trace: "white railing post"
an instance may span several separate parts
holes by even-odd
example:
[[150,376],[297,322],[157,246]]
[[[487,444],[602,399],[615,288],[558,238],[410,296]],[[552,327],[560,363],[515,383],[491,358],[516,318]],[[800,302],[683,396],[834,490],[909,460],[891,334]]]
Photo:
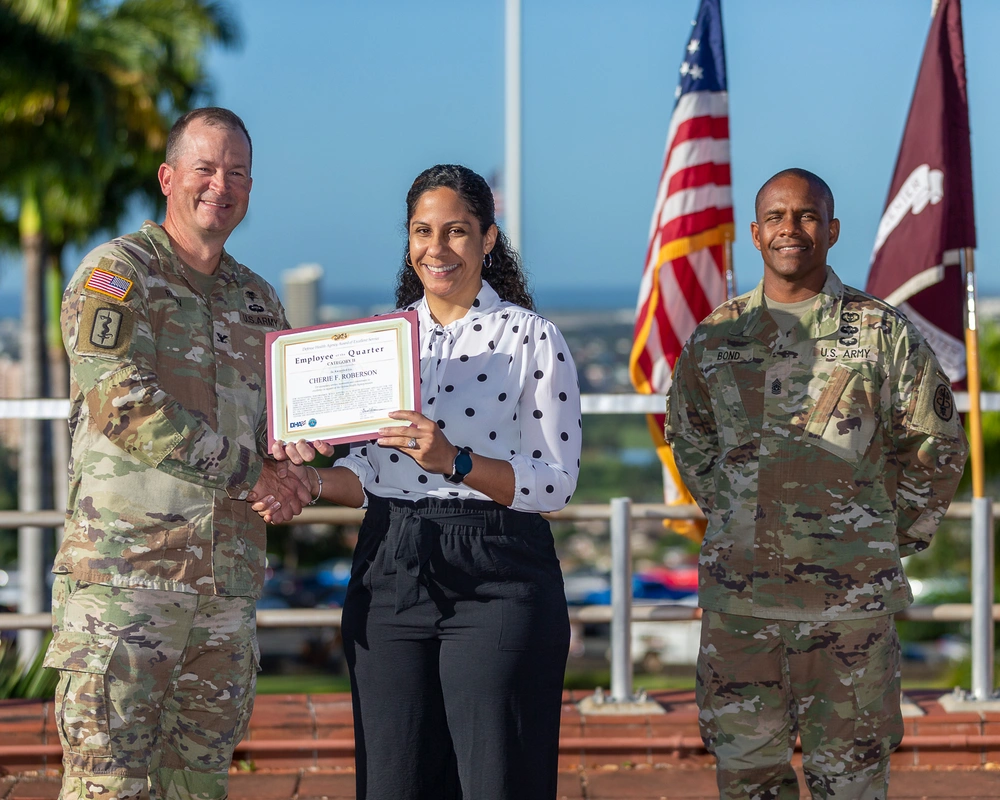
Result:
[[610,538],[612,562],[611,583],[611,599],[612,611],[611,634],[611,701],[625,703],[633,701],[633,668],[631,654],[632,570],[631,545],[631,499],[627,497],[611,498]]
[[972,502],[971,583],[973,614],[972,629],[972,699],[978,701],[995,699],[994,684],[995,631],[993,615],[994,587],[994,531],[992,501],[988,498],[974,498]]

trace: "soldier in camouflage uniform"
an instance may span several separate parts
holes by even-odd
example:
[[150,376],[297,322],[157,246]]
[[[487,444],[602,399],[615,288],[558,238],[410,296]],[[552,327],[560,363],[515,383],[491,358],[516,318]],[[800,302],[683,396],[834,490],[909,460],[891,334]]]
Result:
[[224,252],[224,242],[246,213],[250,188],[251,143],[242,121],[228,110],[208,108],[186,114],[172,128],[159,178],[168,206],[163,226],[146,221],[140,231],[103,244],[87,255],[65,290],[61,322],[71,366],[71,429],[73,437],[68,515],[64,539],[54,564],[54,637],[44,662],[61,673],[55,701],[64,756],[63,798],[225,798],[228,768],[252,709],[257,663],[254,604],[263,584],[265,526],[247,501],[275,496],[287,519],[309,501],[308,491],[266,454],[264,333],[288,327],[274,288]]
[[913,601],[900,558],[926,548],[952,497],[963,470],[968,447],[946,377],[922,335],[898,310],[875,298],[842,284],[825,260],[840,231],[828,185],[804,170],[785,170],[767,182],[758,195],[751,233],[765,263],[764,280],[750,293],[724,303],[696,328],[677,362],[668,399],[666,434],[683,477],[709,521],[699,560],[699,603],[705,611],[696,685],[702,739],[717,760],[721,798],[799,798],[799,790],[790,763],[797,733],[801,737],[805,775],[813,798],[886,798],[890,754],[901,741],[899,650],[892,615]]

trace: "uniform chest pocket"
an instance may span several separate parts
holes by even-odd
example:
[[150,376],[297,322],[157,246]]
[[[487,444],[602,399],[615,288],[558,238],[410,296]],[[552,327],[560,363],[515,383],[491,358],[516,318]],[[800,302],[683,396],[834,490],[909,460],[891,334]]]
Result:
[[706,375],[709,384],[714,416],[717,422],[717,430],[719,439],[724,451],[728,451],[747,443],[752,439],[752,432],[747,412],[739,389],[739,385],[732,365],[713,365]]
[[819,447],[852,464],[858,464],[867,451],[878,423],[878,411],[877,394],[874,384],[860,372],[838,364],[805,422],[805,441]]

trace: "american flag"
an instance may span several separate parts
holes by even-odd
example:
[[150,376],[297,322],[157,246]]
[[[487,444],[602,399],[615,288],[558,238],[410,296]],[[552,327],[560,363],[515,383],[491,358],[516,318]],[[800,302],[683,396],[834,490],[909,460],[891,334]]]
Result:
[[99,268],[94,268],[85,284],[85,288],[105,294],[120,300],[124,300],[132,285],[132,281],[125,278]]
[[[734,237],[730,168],[728,100],[720,0],[702,0],[684,53],[653,215],[644,270],[641,280],[629,374],[638,393],[665,395],[670,386],[672,369],[683,345],[698,323],[728,296],[724,250]],[[663,415],[651,415],[648,424],[665,469],[665,494],[667,503],[694,503],[681,482],[663,434]]]

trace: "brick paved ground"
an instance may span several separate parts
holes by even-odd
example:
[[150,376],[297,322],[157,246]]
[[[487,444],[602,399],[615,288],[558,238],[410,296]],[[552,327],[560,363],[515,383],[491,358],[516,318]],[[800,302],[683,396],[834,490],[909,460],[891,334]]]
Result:
[[[564,704],[560,753],[560,796],[569,800],[657,800],[661,798],[717,798],[712,758],[699,746],[693,692],[654,692],[654,697],[667,713],[603,716],[581,713],[575,703],[587,693],[567,693]],[[344,800],[354,798],[353,739],[350,700],[348,695],[268,695],[258,697],[248,736],[237,753],[230,795],[231,800]],[[907,692],[924,715],[907,718],[903,745],[893,757],[893,770],[889,796],[893,800],[916,798],[1000,798],[1000,744],[993,744],[1000,733],[1000,714],[993,712],[946,713],[938,701],[941,692]],[[51,703],[3,700],[0,704],[0,800],[52,800],[58,796],[59,751]],[[919,742],[932,735],[938,743],[930,747]]]
[[[714,770],[709,767],[657,767],[643,766],[631,768],[609,765],[603,768],[560,772],[559,800],[674,800],[709,800],[716,798]],[[235,774],[231,780],[230,800],[346,800],[355,798],[353,771],[311,768],[307,769]],[[996,800],[1000,795],[1000,769],[979,769],[967,767],[896,768],[892,773],[889,800],[908,800],[944,798],[963,798],[967,800]],[[59,790],[59,779],[57,773],[27,774],[0,778],[0,800],[56,800]],[[809,798],[804,791],[801,798]]]

